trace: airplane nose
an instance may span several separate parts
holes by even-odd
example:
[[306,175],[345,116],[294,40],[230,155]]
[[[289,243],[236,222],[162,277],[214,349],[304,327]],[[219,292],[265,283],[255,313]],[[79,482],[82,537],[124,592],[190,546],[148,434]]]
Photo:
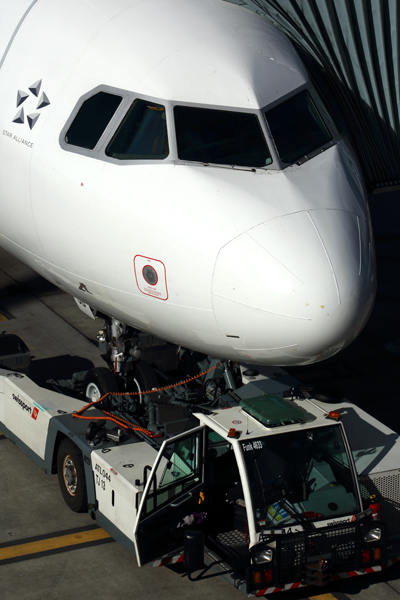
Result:
[[240,235],[221,249],[216,261],[213,280],[213,309],[219,328],[236,354],[249,361],[276,365],[305,364],[327,358],[337,352],[355,338],[367,320],[373,305],[376,283],[373,249],[370,226],[367,220],[345,210],[305,210],[276,218],[261,224]]

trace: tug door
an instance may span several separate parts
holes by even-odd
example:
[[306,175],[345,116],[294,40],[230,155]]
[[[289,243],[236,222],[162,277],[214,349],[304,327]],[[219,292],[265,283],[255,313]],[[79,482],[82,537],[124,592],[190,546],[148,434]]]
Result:
[[155,559],[175,551],[183,545],[183,527],[178,527],[185,516],[201,511],[198,501],[199,493],[204,487],[204,471],[205,427],[199,427],[164,442],[161,447],[148,479],[139,508],[134,534],[137,560],[140,566]]

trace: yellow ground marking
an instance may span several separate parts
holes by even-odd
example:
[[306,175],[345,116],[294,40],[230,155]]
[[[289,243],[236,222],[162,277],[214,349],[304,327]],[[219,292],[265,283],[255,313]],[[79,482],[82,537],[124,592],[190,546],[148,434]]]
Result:
[[0,314],[0,321],[8,321],[7,317],[3,316],[5,315]]
[[309,596],[310,600],[337,600],[335,596],[333,594],[329,593],[325,593],[320,595],[314,596]]
[[97,529],[56,537],[50,538],[38,541],[30,542],[10,547],[0,548],[0,561],[24,556],[53,550],[70,546],[74,546],[85,543],[105,539],[110,537],[103,529]]

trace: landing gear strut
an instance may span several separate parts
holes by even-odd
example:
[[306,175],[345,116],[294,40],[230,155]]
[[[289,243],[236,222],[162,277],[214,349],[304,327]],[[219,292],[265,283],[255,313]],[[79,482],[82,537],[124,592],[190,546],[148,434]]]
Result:
[[[201,407],[212,410],[220,405],[220,397],[230,390],[234,391],[240,370],[231,363],[179,348],[152,336],[138,331],[114,318],[106,318],[105,327],[98,335],[99,345],[109,365],[109,369],[103,368],[91,369],[86,375],[84,382],[84,393],[90,402],[96,401],[103,396],[109,394],[102,402],[99,408],[125,420],[135,423],[156,434],[185,426],[192,413]],[[229,402],[224,401],[222,406],[230,406]]]
[[167,353],[175,358],[174,347],[148,334],[144,334],[114,318],[107,318],[104,330],[100,331],[98,335],[99,347],[105,354],[111,370],[119,382],[120,388],[124,391],[135,391],[130,389],[132,386],[143,391],[157,386],[158,382],[156,374],[148,363],[156,361],[150,360],[146,362],[142,361],[143,348],[153,358],[161,358]]
[[[146,391],[163,386],[167,383],[173,383],[174,379],[168,374],[173,373],[181,380],[191,379],[201,373],[194,384],[172,389],[172,385],[168,386],[168,395],[172,401],[180,401],[198,404],[208,402],[212,405],[216,404],[218,396],[227,391],[236,389],[236,379],[235,369],[231,363],[179,348],[124,324],[115,318],[107,318],[104,329],[98,335],[100,349],[105,353],[111,370],[118,382],[120,390],[124,392]],[[156,364],[155,370],[151,365]]]

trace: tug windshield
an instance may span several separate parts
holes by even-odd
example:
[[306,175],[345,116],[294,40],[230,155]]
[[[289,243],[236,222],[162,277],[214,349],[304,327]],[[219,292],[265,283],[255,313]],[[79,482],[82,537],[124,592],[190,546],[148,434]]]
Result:
[[331,519],[354,515],[360,511],[355,484],[340,426],[332,426],[279,434],[242,442],[241,446],[247,468],[251,491],[257,531],[266,528],[283,527],[295,524],[303,524],[310,521]]
[[208,164],[210,163],[223,165],[251,167],[261,168],[273,163],[258,118],[256,114],[182,106],[175,106],[174,111],[179,159],[187,161],[194,161]]
[[266,112],[265,115],[273,137],[281,160],[286,163],[292,163],[313,152],[331,141],[332,137],[309,93],[304,90]]

